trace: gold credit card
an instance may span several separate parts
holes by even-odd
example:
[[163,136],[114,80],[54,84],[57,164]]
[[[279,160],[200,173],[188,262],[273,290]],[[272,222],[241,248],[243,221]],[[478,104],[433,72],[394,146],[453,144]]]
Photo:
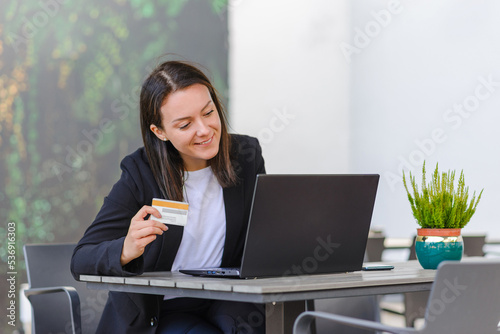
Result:
[[187,222],[189,203],[168,200],[153,198],[152,206],[158,210],[162,216],[162,218],[151,217],[153,219],[168,225],[173,225],[186,226]]

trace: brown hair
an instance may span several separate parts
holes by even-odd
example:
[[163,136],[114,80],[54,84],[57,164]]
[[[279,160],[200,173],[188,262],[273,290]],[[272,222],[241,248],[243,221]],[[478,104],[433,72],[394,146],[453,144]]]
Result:
[[142,136],[148,160],[154,176],[164,197],[172,200],[183,201],[183,179],[184,163],[179,153],[169,141],[165,142],[159,139],[150,129],[151,123],[162,129],[162,122],[160,110],[165,99],[170,94],[188,87],[194,84],[201,84],[207,87],[221,120],[221,135],[218,154],[208,162],[222,187],[228,187],[234,185],[237,179],[230,157],[231,137],[227,130],[227,122],[224,109],[215,89],[205,74],[195,66],[183,61],[166,61],[155,68],[143,84],[140,96],[140,115]]

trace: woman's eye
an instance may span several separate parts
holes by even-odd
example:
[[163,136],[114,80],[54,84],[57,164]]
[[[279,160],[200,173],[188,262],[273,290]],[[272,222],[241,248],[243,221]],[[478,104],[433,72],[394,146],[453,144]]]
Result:
[[211,115],[214,111],[215,110],[213,110],[212,110],[208,112],[204,115],[207,116]]
[[182,130],[185,129],[189,126],[190,123],[186,123],[188,124],[182,125],[178,128]]

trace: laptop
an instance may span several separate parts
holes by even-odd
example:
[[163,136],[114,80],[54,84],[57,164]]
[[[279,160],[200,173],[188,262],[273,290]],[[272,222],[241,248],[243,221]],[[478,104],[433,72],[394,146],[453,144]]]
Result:
[[380,176],[376,174],[320,175],[277,175],[263,174],[257,176],[253,197],[241,266],[237,268],[217,268],[183,269],[179,271],[190,275],[203,276],[249,278],[287,276],[357,271],[361,270]]

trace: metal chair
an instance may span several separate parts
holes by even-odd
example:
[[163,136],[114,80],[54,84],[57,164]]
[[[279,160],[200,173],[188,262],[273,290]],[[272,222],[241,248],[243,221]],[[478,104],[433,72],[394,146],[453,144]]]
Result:
[[339,323],[349,326],[374,331],[380,331],[397,334],[406,334],[413,333],[424,334],[445,333],[462,334],[478,333],[487,334],[498,334],[500,317],[500,282],[498,278],[500,274],[500,261],[464,262],[449,261],[441,263],[437,271],[435,280],[431,292],[425,315],[423,328],[419,329],[388,326],[381,323],[321,312],[303,312],[295,321],[293,334],[308,333],[309,325],[316,319],[326,319],[334,323]]
[[[319,311],[344,315],[368,320],[380,321],[380,311],[378,303],[378,296],[361,296],[359,297],[340,298],[320,299],[314,301],[314,310]],[[377,233],[368,237],[365,255],[365,260],[371,262],[376,262],[381,261],[382,255],[385,248],[384,245],[385,237],[381,233]],[[315,330],[316,334],[329,333],[339,331],[345,334],[362,334],[366,332],[356,328],[346,328],[340,325],[336,328],[326,321],[318,320],[315,325]]]
[[88,290],[85,283],[75,281],[70,272],[70,263],[75,244],[42,244],[38,245],[24,245],[24,252],[30,289],[24,291],[32,307],[32,333],[76,333],[80,334],[95,333],[105,304],[107,300],[107,291],[101,290]]
[[[336,298],[326,299],[319,299],[314,301],[314,311],[339,314],[346,316],[354,317],[358,319],[362,319],[374,321],[380,321],[380,314],[377,296],[361,296],[357,297]],[[339,324],[332,324],[319,318],[315,325],[315,333],[318,334],[334,333],[338,332],[344,334],[362,334],[366,333],[365,331],[354,327],[348,328]]]
[[[416,319],[424,318],[425,314],[425,309],[429,296],[429,291],[423,291],[419,292],[404,293],[403,297],[403,310],[397,310],[386,306],[382,307],[382,310],[390,313],[400,315],[405,317],[405,325],[408,327],[414,327]],[[409,260],[416,260],[415,243],[416,235],[410,247]]]

